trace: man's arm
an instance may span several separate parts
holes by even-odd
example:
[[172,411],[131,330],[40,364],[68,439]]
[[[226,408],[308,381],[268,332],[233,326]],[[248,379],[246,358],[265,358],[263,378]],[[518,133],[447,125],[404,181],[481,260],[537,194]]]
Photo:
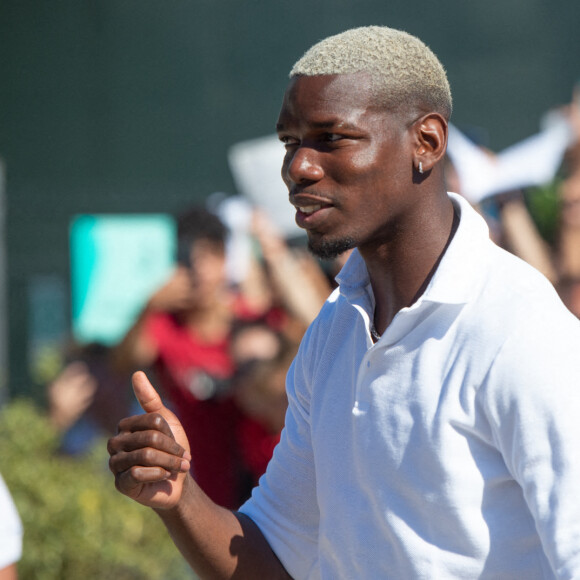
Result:
[[189,445],[180,422],[163,404],[159,396],[142,371],[133,376],[133,386],[137,399],[146,413],[120,421],[118,434],[109,440],[110,465],[118,490],[141,504],[154,508],[165,524],[173,540],[193,569],[204,579],[249,578],[286,579],[290,578],[257,526],[246,515],[234,513],[213,503],[203,492],[188,473],[190,465]]
[[525,321],[518,325],[510,324],[510,336],[497,355],[484,383],[480,388],[491,423],[496,443],[510,472],[519,485],[535,524],[544,551],[553,569],[554,578],[580,578],[580,507],[577,490],[580,479],[580,463],[578,459],[578,442],[580,438],[580,357],[580,324],[564,307],[550,308],[550,299],[541,300],[542,308],[533,312],[526,308]]
[[286,579],[290,578],[256,524],[249,518],[243,514],[231,512],[214,504],[195,483],[192,478],[188,476],[181,502],[172,510],[155,510],[164,522],[174,542],[191,566],[201,578],[222,579]]

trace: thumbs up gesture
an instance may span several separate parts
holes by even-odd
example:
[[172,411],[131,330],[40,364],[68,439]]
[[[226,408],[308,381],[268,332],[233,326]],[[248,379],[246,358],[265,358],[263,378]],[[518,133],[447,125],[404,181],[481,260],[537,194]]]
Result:
[[173,413],[165,407],[160,397],[143,372],[139,371],[132,376],[133,388],[137,399],[146,413],[123,419],[118,425],[118,434],[110,439],[107,447],[110,455],[109,466],[115,477],[115,483],[118,490],[141,504],[158,509],[168,509],[174,507],[181,498],[191,459],[189,444],[181,423]]

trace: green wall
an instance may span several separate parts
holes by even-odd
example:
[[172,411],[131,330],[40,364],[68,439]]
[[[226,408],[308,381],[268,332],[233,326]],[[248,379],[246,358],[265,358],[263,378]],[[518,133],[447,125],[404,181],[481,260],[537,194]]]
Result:
[[[569,100],[574,82],[580,77],[579,39],[580,3],[576,0],[401,1],[349,0],[277,0],[249,2],[209,0],[0,0],[0,154],[6,165],[10,388],[15,393],[29,388],[27,353],[31,346],[31,326],[58,333],[68,322],[68,224],[73,214],[109,212],[174,212],[214,191],[235,192],[226,161],[227,147],[238,141],[271,133],[290,66],[315,40],[355,25],[386,24],[417,34],[440,56],[448,71],[455,98],[455,124],[481,127],[492,149],[502,148],[536,131],[540,115],[549,108]],[[29,308],[31,287],[37,304],[45,304],[46,315],[33,317]]]

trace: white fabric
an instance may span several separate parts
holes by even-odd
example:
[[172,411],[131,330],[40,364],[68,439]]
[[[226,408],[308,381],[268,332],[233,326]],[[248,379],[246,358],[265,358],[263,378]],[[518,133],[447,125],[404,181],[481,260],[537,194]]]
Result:
[[22,526],[19,516],[8,489],[1,475],[0,476],[0,570],[16,562],[20,559],[22,551]]
[[489,242],[486,224],[465,200],[450,194],[460,213],[460,225],[424,295],[414,305],[399,312],[378,343],[370,341],[369,321],[374,305],[364,262],[355,250],[340,275],[340,289],[334,292],[306,334],[288,376],[289,411],[280,444],[258,488],[241,510],[257,523],[282,562],[295,579],[433,579],[466,578],[513,579],[580,578],[580,323],[562,305],[550,284],[536,270]]
[[555,111],[544,118],[544,127],[540,132],[513,145],[493,156],[472,142],[453,125],[449,123],[449,130],[447,152],[458,174],[462,194],[475,205],[490,196],[523,188],[547,184],[554,178],[566,151],[575,142],[575,134],[569,121],[561,114]]

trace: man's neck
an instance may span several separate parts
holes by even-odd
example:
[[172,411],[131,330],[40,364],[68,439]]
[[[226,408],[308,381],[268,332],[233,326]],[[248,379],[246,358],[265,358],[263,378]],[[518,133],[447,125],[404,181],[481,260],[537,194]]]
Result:
[[456,231],[459,224],[459,218],[450,202],[445,216],[437,224],[437,220],[431,221],[437,226],[421,231],[419,236],[407,238],[405,242],[398,245],[387,247],[369,256],[363,255],[368,270],[375,301],[374,325],[377,332],[382,335],[400,309],[412,305],[425,291]]

